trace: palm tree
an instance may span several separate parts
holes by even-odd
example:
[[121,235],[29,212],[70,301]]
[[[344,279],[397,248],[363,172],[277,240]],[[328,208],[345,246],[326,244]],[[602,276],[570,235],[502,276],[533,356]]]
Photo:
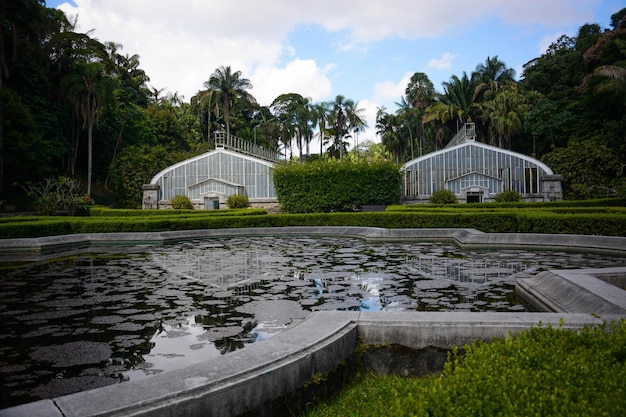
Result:
[[361,129],[367,126],[362,114],[364,110],[358,108],[358,104],[351,99],[347,99],[341,95],[337,95],[335,99],[331,104],[332,107],[329,116],[328,121],[331,127],[329,130],[332,136],[332,143],[328,153],[337,158],[341,158],[346,151],[346,143],[344,139],[350,136],[350,131],[357,129]]
[[381,138],[381,142],[385,149],[390,152],[394,161],[399,162],[400,155],[404,149],[400,135],[398,133],[399,124],[396,115],[388,113],[384,106],[377,109],[376,120],[376,132]]
[[230,135],[230,111],[235,102],[241,98],[251,103],[257,103],[253,96],[249,94],[246,90],[251,89],[253,84],[247,79],[241,77],[241,71],[237,71],[233,73],[230,66],[225,67],[223,66],[216,69],[208,81],[204,82],[204,87],[209,90],[215,91],[218,101],[221,105],[226,125],[227,135]]
[[485,112],[487,117],[498,140],[498,146],[510,148],[511,142],[511,137],[519,133],[523,130],[523,121],[531,106],[520,93],[510,91],[506,91],[499,94],[491,101],[484,103]]
[[304,97],[296,93],[290,93],[288,94],[283,94],[276,98],[271,105],[272,110],[277,118],[282,121],[284,129],[290,134],[296,138],[296,143],[299,149],[299,156],[301,161],[303,154],[303,138],[306,142],[308,156],[308,142],[311,136],[311,122],[310,99]]
[[79,63],[77,67],[77,71],[69,77],[67,81],[68,89],[68,97],[73,102],[77,117],[82,120],[82,128],[87,129],[88,141],[87,193],[87,196],[91,194],[93,156],[93,128],[98,119],[100,114],[108,103],[113,102],[113,80],[104,75],[104,66],[100,63],[88,62],[90,63]]
[[326,141],[327,127],[326,123],[328,119],[331,107],[329,102],[319,102],[321,103],[316,103],[311,106],[311,119],[313,123],[313,127],[317,126],[319,128],[320,150],[320,157],[323,153],[323,146]]
[[210,136],[212,124],[211,117],[213,113],[217,114],[218,110],[216,98],[216,92],[213,90],[207,89],[199,91],[199,92],[191,98],[191,103],[199,109],[200,124],[202,130],[203,121],[203,117],[206,113],[206,136],[207,142],[210,142]]
[[414,136],[417,140],[418,150],[418,154],[421,155],[425,140],[425,132],[424,125],[421,121],[423,116],[423,111],[424,110],[412,105],[403,95],[400,102],[394,103],[399,107],[396,111],[397,119],[401,126],[405,127],[409,134],[411,159],[413,159],[415,151],[414,140]]
[[[477,80],[469,78],[465,72],[461,78],[455,75],[451,77],[449,82],[443,82],[444,94],[437,95],[438,100],[434,102],[425,109],[425,113],[422,122],[425,124],[434,121],[449,125],[454,123],[456,132],[461,124],[474,121],[478,107],[475,101],[475,91],[477,84]],[[436,138],[441,139],[442,136],[438,134]],[[438,140],[438,146],[443,144]]]
[[511,68],[507,68],[505,63],[499,60],[497,55],[492,58],[488,57],[487,56],[486,63],[477,65],[475,72],[471,76],[477,83],[475,94],[476,97],[483,92],[490,92],[490,98],[494,97],[496,93],[506,86],[510,86],[515,84],[515,70]]
[[405,90],[406,99],[411,105],[413,107],[423,110],[429,105],[433,98],[435,93],[434,85],[433,84],[425,73],[417,72],[411,76],[410,81]]

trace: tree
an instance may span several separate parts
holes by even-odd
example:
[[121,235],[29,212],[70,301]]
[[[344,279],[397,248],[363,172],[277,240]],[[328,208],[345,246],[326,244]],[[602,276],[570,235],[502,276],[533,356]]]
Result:
[[401,136],[398,131],[400,125],[397,120],[397,116],[393,114],[388,113],[384,107],[377,109],[376,122],[376,132],[381,138],[381,142],[384,147],[392,156],[393,160],[398,164],[400,157],[404,150],[404,145]]
[[251,82],[247,79],[241,77],[241,71],[237,71],[233,73],[230,66],[225,67],[223,66],[216,69],[209,79],[204,83],[204,87],[209,90],[215,91],[217,99],[222,109],[226,126],[227,135],[230,135],[230,117],[231,109],[237,100],[243,99],[251,103],[256,103],[254,97],[245,90],[253,88]]
[[477,81],[468,77],[465,71],[460,79],[456,74],[452,76],[449,81],[443,83],[444,90],[444,94],[439,96],[439,100],[433,103],[425,109],[425,114],[423,119],[423,123],[427,123],[433,121],[437,121],[443,124],[455,123],[455,132],[461,124],[473,121],[473,117],[478,108],[475,104]]
[[274,115],[282,122],[284,130],[289,135],[293,134],[296,138],[296,143],[299,149],[299,157],[302,161],[303,153],[303,138],[306,142],[307,153],[307,157],[309,153],[308,145],[310,141],[312,128],[312,124],[310,104],[310,100],[296,93],[290,93],[288,94],[283,94],[276,98],[271,105]]
[[82,127],[87,129],[88,141],[87,189],[87,194],[91,195],[93,155],[93,128],[103,110],[113,99],[113,84],[112,80],[104,75],[104,68],[102,64],[96,62],[84,63],[78,63],[76,74],[72,74],[68,82],[68,95],[75,108],[76,114],[82,121]]
[[[4,81],[9,78],[11,72],[9,63],[7,59],[10,56],[13,65],[18,58],[20,50],[19,46],[21,37],[27,38],[24,33],[33,33],[39,18],[39,2],[36,0],[28,0],[14,1],[0,0],[0,89],[4,88]],[[0,100],[0,197],[4,191],[4,184],[5,180],[4,176],[5,134],[3,126],[4,124],[4,104]]]
[[532,154],[537,157],[566,144],[573,121],[573,117],[571,113],[565,110],[561,110],[557,104],[551,100],[544,98],[539,100],[535,106],[526,114],[525,121],[526,130],[532,137]]
[[522,132],[524,116],[528,109],[518,93],[510,91],[506,91],[499,94],[491,101],[484,103],[485,114],[491,125],[497,138],[499,147],[506,147],[510,149],[511,145],[511,137],[516,134]]
[[417,72],[411,76],[409,83],[406,88],[405,91],[406,100],[414,107],[423,110],[429,105],[433,98],[435,93],[434,85],[433,84],[425,73]]
[[341,95],[337,95],[335,99],[330,105],[331,109],[329,114],[328,121],[331,127],[330,131],[332,138],[332,143],[328,150],[330,155],[336,158],[341,158],[346,151],[347,143],[343,140],[350,137],[350,132],[356,129],[362,129],[367,126],[363,114],[363,109],[358,108],[358,104],[351,99],[347,99]]
[[316,103],[311,106],[311,119],[313,123],[313,127],[318,126],[318,133],[320,141],[320,157],[323,153],[323,147],[325,143],[327,143],[326,135],[327,133],[327,127],[326,123],[328,119],[330,111],[330,103],[326,102],[319,102],[321,103]]
[[619,195],[626,190],[626,182],[624,165],[619,156],[598,139],[572,141],[567,147],[555,149],[541,159],[556,172],[563,175],[563,189],[566,199],[585,199]]
[[472,78],[479,84],[476,87],[475,96],[484,95],[486,99],[492,98],[501,90],[505,87],[515,84],[515,70],[511,68],[507,68],[505,63],[499,60],[497,55],[492,58],[488,57],[485,62],[486,63],[477,65],[475,72],[472,74]]

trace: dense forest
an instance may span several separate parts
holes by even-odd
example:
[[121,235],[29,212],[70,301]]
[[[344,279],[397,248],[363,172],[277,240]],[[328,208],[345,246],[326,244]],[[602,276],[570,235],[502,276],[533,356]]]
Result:
[[[354,100],[338,95],[333,101],[316,103],[296,93],[283,93],[269,106],[259,106],[251,92],[253,86],[240,72],[225,65],[216,69],[188,102],[151,85],[149,77],[140,67],[140,56],[123,53],[123,46],[112,41],[104,43],[76,30],[76,24],[59,10],[47,8],[44,0],[0,0],[0,211],[29,206],[26,187],[54,177],[78,178],[86,195],[92,195],[97,203],[122,207],[140,206],[140,187],[165,166],[212,149],[212,132],[221,130],[285,154],[286,158],[303,161],[325,158],[387,159],[399,164],[446,145],[462,123],[475,122],[479,140],[539,158],[564,176],[564,190],[568,199],[626,195],[626,8],[611,16],[611,29],[594,24],[581,25],[575,38],[563,35],[541,56],[527,63],[518,81],[513,70],[495,56],[479,63],[471,74],[452,75],[438,92],[425,73],[414,73],[395,111],[379,108],[375,129],[382,143],[365,142],[350,150],[346,140],[366,127],[362,110]],[[319,138],[320,149],[309,149],[314,138]]]

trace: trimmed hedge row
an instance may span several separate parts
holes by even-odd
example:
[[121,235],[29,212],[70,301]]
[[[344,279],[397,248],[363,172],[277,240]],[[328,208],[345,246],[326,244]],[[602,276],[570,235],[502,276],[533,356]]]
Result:
[[417,204],[391,205],[387,207],[387,211],[419,211],[445,208],[446,209],[462,209],[466,210],[477,209],[510,208],[521,208],[525,209],[532,208],[548,209],[565,208],[569,209],[598,208],[602,207],[615,209],[620,208],[626,209],[626,198],[608,198],[604,199],[575,200],[562,200],[546,202],[504,202],[498,203],[494,202],[482,203],[466,203],[438,205],[432,204]]
[[141,217],[164,216],[182,216],[186,217],[205,216],[226,216],[267,215],[266,209],[240,209],[218,210],[148,210],[124,209],[92,208],[90,211],[90,216],[95,217]]
[[0,237],[7,238],[35,237],[79,233],[130,232],[143,232],[206,229],[300,226],[351,226],[397,228],[472,228],[489,233],[504,232],[601,235],[612,236],[626,236],[626,216],[605,214],[558,214],[542,212],[490,212],[458,211],[454,212],[423,212],[419,213],[375,212],[288,214],[257,216],[195,216],[99,217],[91,218],[81,217],[51,218],[22,222],[0,223]]
[[539,326],[487,343],[478,341],[464,347],[464,354],[458,349],[454,348],[440,374],[417,378],[407,378],[396,375],[379,375],[362,370],[331,400],[307,406],[308,410],[301,415],[309,417],[322,417],[343,415],[374,416],[446,416],[623,416],[626,412],[626,390],[623,383],[626,375],[626,320],[595,326],[588,326],[580,330],[567,330],[561,327]]
[[329,160],[331,161],[320,161],[304,164],[286,164],[276,166],[273,176],[276,192],[283,211],[290,213],[301,213],[351,211],[359,209],[364,205],[384,205],[398,202],[401,194],[401,174],[396,165],[389,162],[382,162],[376,163],[341,161]]

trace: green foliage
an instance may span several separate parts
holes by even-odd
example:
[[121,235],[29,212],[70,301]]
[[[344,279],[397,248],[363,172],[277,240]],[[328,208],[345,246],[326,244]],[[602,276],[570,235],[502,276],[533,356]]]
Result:
[[543,161],[550,166],[557,173],[563,175],[562,183],[565,199],[585,199],[620,195],[626,186],[626,172],[622,161],[619,156],[603,143],[595,140],[583,140],[570,143],[566,148],[559,148],[544,156]]
[[177,195],[170,199],[170,203],[172,207],[172,209],[185,210],[192,210],[194,209],[192,201],[190,200],[188,196],[184,195]]
[[226,202],[227,206],[231,209],[241,209],[249,207],[249,201],[248,196],[244,195],[230,195],[232,196],[228,196]]
[[507,191],[506,191],[496,194],[494,197],[495,202],[518,202],[522,201],[521,195],[516,191],[511,190]]
[[180,153],[173,154],[164,146],[159,145],[157,146],[141,145],[143,146],[132,146],[124,149],[118,156],[112,165],[110,178],[111,188],[116,195],[120,206],[127,208],[138,208],[141,206],[142,193],[141,187],[149,182],[153,176],[161,170],[172,164],[180,158],[184,159],[184,155]]
[[383,376],[362,372],[334,400],[321,404],[306,414],[310,417],[345,415],[374,416],[531,416],[539,415],[548,416],[622,416],[626,411],[626,390],[622,382],[626,376],[626,321],[586,327],[578,331],[557,328],[538,326],[508,337],[495,340],[490,343],[477,342],[465,347],[465,355],[451,354],[441,375],[422,378],[405,378],[393,375]]
[[[0,155],[3,165],[0,178],[5,184],[23,184],[35,181],[40,181],[45,176],[54,174],[51,164],[54,151],[48,141],[44,139],[33,115],[33,111],[24,103],[16,92],[7,88],[0,88],[0,131]],[[3,184],[0,184],[0,193],[3,189]]]
[[[211,217],[222,216],[250,216],[267,215],[266,209],[243,209],[221,210],[196,210],[192,212],[185,210],[151,210],[129,209],[114,209],[97,207],[90,210],[91,217],[156,217],[195,218],[211,216]],[[2,218],[0,218],[0,223],[2,222]]]
[[68,177],[61,177],[54,179],[47,179],[41,183],[33,185],[28,185],[24,187],[27,195],[33,199],[33,206],[40,213],[49,215],[70,214],[68,215],[82,214],[87,208],[95,203],[91,197],[81,192],[79,181]]
[[576,202],[569,206],[544,202],[545,208],[529,203],[489,203],[473,206],[434,205],[406,206],[390,206],[386,212],[359,212],[311,213],[266,215],[266,210],[254,209],[216,210],[118,210],[95,208],[90,210],[92,217],[73,218],[70,224],[66,218],[50,218],[16,217],[0,218],[0,235],[4,238],[37,237],[55,233],[58,222],[64,233],[163,231],[209,228],[236,228],[302,226],[346,226],[400,228],[471,228],[491,233],[518,233],[531,232],[536,233],[626,236],[626,211],[623,200],[607,200],[622,203],[622,207],[603,205],[604,199],[585,203],[594,205],[585,206],[583,202]]
[[274,184],[283,211],[293,213],[348,211],[357,210],[366,204],[383,205],[397,202],[400,196],[401,173],[394,164],[387,162],[377,162],[373,163],[330,160],[320,160],[309,163],[303,164],[288,164],[276,166],[274,173]]
[[430,197],[429,201],[434,204],[454,204],[458,203],[456,195],[451,190],[444,189],[438,190],[433,192]]

